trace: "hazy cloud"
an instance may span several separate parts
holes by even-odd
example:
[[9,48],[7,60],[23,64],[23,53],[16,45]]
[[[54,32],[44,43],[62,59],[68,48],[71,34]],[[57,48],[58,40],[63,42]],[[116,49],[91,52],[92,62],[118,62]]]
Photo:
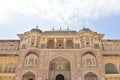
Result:
[[120,14],[120,4],[119,6],[120,0],[0,0],[0,23],[2,23],[8,20],[9,20],[9,18],[17,14],[19,14],[27,16],[31,18],[35,16],[36,16],[43,19],[57,21],[57,22],[70,24],[79,22],[79,20],[84,19],[96,19],[111,15],[116,14]]

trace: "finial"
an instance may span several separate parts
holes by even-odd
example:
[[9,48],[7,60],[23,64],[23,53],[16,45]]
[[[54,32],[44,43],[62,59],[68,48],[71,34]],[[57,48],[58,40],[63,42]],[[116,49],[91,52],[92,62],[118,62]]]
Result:
[[83,30],[85,27],[86,26],[83,26]]
[[54,27],[52,29],[54,32]]
[[36,25],[36,29],[38,29],[38,25]]
[[69,30],[69,27],[67,27],[67,30]]
[[62,30],[61,26],[60,29],[61,30]]

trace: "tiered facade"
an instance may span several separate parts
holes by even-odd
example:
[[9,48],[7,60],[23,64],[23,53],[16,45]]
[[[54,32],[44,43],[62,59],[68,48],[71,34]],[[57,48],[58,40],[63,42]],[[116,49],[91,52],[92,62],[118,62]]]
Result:
[[60,29],[58,30],[52,29],[54,30],[46,31],[42,32],[40,29],[36,28],[22,34],[18,34],[19,39],[21,40],[0,40],[0,80],[120,80],[120,40],[103,40],[104,34],[99,34],[87,28],[84,28],[78,32],[77,32],[73,30],[69,30],[69,28],[65,30]]

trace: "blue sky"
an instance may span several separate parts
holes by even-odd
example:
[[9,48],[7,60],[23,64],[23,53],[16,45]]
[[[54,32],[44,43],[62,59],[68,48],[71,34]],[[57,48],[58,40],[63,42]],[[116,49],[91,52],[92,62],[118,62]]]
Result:
[[53,28],[57,29],[61,27],[65,30],[68,26],[71,29],[78,31],[83,28],[83,26],[87,27],[96,32],[105,34],[104,39],[120,39],[120,33],[119,29],[120,25],[120,4],[119,6],[120,0],[4,0],[0,0],[0,39],[18,39],[17,35],[15,34],[23,33],[32,29],[33,27],[34,29],[37,24],[41,30],[46,31],[44,30],[49,30]]

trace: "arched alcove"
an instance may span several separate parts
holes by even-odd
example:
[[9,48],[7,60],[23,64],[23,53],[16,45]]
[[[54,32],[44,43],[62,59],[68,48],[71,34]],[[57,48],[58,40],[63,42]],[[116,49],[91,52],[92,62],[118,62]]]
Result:
[[47,44],[47,48],[54,48],[54,40],[48,40]]
[[90,72],[86,74],[85,73],[84,80],[98,80],[98,79],[97,75],[91,72]]
[[117,74],[118,72],[116,65],[112,63],[109,63],[105,64],[105,73],[108,74]]
[[32,72],[28,72],[24,74],[22,80],[35,80],[35,74],[32,73]]
[[73,45],[73,41],[71,40],[67,40],[66,43],[66,48],[73,48],[74,46]]
[[49,80],[55,80],[57,75],[62,74],[63,75],[65,79],[69,79],[70,80],[71,76],[70,77],[71,72],[70,61],[69,61],[66,59],[62,57],[57,57],[53,59],[52,59],[49,64]]
[[65,80],[64,77],[64,75],[60,74],[57,75],[55,80]]
[[91,52],[86,52],[86,53],[82,55],[82,66],[85,68],[93,68],[97,66],[97,61],[95,55]]
[[37,66],[38,64],[38,55],[37,55],[33,52],[29,52],[25,57],[24,62],[24,66],[31,67]]

